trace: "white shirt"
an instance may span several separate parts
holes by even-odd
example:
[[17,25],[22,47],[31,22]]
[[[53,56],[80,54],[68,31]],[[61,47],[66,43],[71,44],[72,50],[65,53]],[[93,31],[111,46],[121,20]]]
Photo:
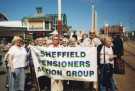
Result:
[[86,40],[85,38],[81,44],[82,47],[93,47],[94,45],[94,43],[88,38],[86,38]]
[[84,38],[83,44],[82,42],[81,46],[90,47],[96,47],[101,44],[101,42],[98,38],[94,38],[92,39],[86,38],[85,40]]
[[99,38],[95,38],[91,40],[94,42],[94,46],[96,47],[101,44],[101,42]]
[[[114,63],[112,59],[112,61],[108,60],[113,57],[113,51],[112,47],[109,48],[105,46],[105,63],[108,63],[113,64]],[[104,46],[103,46],[100,53],[100,63],[103,64],[104,64]]]
[[13,56],[13,60],[12,61],[14,69],[15,68],[19,68],[27,66],[26,65],[26,59],[27,53],[25,48],[23,47],[18,47],[14,45],[15,46],[13,46],[10,48],[8,54],[9,52],[9,55]]

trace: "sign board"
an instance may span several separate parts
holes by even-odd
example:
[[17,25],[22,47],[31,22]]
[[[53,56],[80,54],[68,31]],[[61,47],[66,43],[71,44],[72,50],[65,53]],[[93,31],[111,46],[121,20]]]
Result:
[[87,81],[97,81],[97,51],[95,47],[87,48],[89,47],[84,48],[78,47],[69,47],[59,48],[43,47],[31,46],[31,51],[34,65],[37,78],[38,77],[43,76],[47,76],[54,79],[61,80],[70,80]]

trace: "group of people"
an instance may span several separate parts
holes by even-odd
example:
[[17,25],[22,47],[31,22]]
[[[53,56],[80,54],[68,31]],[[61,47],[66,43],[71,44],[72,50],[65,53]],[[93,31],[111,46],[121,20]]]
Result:
[[[85,33],[78,37],[76,34],[71,35],[73,36],[68,37],[59,35],[60,34],[55,34],[50,37],[40,37],[34,40],[30,43],[26,43],[22,37],[18,36],[14,36],[13,41],[12,39],[12,44],[7,52],[5,56],[5,60],[7,61],[8,70],[9,74],[8,77],[9,79],[8,84],[10,89],[8,90],[11,91],[25,91],[25,78],[26,80],[25,74],[25,70],[26,66],[30,66],[32,63],[31,53],[30,52],[29,45],[37,46],[52,47],[76,47],[97,47],[97,56],[98,70],[99,70],[98,74],[99,82],[98,81],[99,87],[99,91],[116,91],[116,85],[115,81],[113,77],[113,69],[114,59],[115,57],[119,57],[120,58],[123,54],[123,46],[122,41],[119,36],[113,38],[109,36],[106,36],[102,38],[97,37],[95,33],[93,32],[88,33],[90,34]],[[50,89],[59,89],[56,91],[62,91],[66,88],[60,86],[65,83],[59,80],[54,81],[49,78],[45,77],[40,77],[42,78],[38,78],[38,80],[39,86],[41,91],[47,90],[50,91]],[[55,84],[54,87],[50,87],[50,84]],[[66,81],[67,84],[70,84],[70,81]],[[86,86],[84,87],[88,87],[90,86]],[[86,83],[83,84],[86,85]],[[71,83],[72,85],[72,80]]]

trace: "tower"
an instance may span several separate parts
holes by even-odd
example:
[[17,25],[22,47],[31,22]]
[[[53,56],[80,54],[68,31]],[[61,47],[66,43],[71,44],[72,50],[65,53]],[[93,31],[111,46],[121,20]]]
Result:
[[61,0],[58,0],[58,26],[57,30],[58,28],[58,33],[61,34],[62,32],[62,25],[61,12]]
[[97,13],[95,9],[95,7],[96,6],[92,5],[92,21],[91,28],[91,32],[93,32],[97,33]]

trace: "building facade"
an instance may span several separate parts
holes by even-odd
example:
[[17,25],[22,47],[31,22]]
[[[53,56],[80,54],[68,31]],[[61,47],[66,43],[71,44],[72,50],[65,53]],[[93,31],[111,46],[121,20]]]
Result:
[[[57,14],[48,14],[44,16],[39,16],[25,17],[22,19],[22,26],[27,28],[27,30],[29,34],[33,34],[33,36],[37,37],[41,36],[40,37],[44,36],[48,36],[49,34],[55,30],[57,30],[58,22],[58,18]],[[62,31],[64,31],[67,27],[67,18],[65,14],[62,14]]]
[[[19,21],[8,21],[8,18],[6,17],[1,13],[0,14],[0,38],[6,36],[4,37],[9,37],[20,34],[20,35],[24,35],[24,37],[30,37],[34,38],[48,36],[55,30],[56,31],[58,31],[58,27],[57,29],[58,23],[58,15],[56,14],[48,14],[44,15],[41,7],[37,7],[36,10],[36,14],[32,16],[28,16],[24,17]],[[69,29],[67,23],[67,19],[66,14],[63,14],[61,15],[62,19],[62,32],[68,31]],[[8,32],[10,33],[7,33]]]
[[123,35],[123,26],[121,25],[110,25],[112,26],[109,25],[107,26],[105,26],[101,29],[100,30],[101,33],[104,34],[112,36],[117,35]]
[[[58,15],[56,14],[49,14],[46,16],[50,17],[50,18],[52,21],[52,25],[54,30],[58,30],[57,26],[58,28]],[[68,26],[67,25],[67,18],[66,14],[63,14],[61,15],[62,19],[61,17],[62,21],[62,31],[64,31],[64,27]]]
[[26,28],[22,27],[21,21],[8,21],[8,19],[5,15],[4,17],[4,14],[0,13],[0,44],[8,44],[6,43],[11,42],[12,39],[15,35],[19,35],[24,37],[27,30]]

